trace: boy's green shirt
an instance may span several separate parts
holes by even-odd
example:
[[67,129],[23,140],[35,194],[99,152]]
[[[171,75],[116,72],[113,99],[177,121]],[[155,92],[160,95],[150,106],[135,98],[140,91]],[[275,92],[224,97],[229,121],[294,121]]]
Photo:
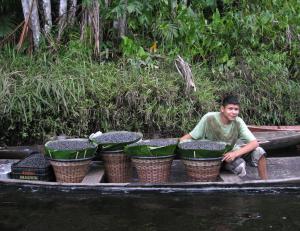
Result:
[[238,116],[234,122],[233,120],[230,124],[224,125],[221,121],[221,112],[209,112],[203,116],[199,122],[193,130],[189,133],[193,139],[203,139],[215,141],[221,141],[226,142],[231,144],[235,144],[238,139],[240,139],[246,143],[248,143],[251,141],[256,140],[255,136],[252,133],[248,128],[244,121]]

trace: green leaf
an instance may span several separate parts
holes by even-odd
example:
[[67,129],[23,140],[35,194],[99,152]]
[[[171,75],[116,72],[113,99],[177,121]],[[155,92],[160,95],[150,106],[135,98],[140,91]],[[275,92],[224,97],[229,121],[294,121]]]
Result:
[[9,32],[11,32],[15,26],[13,20],[13,16],[7,15],[1,15],[0,18],[0,37],[3,37],[9,34]]
[[175,150],[177,146],[176,144],[174,145],[163,146],[157,147],[159,146],[140,145],[130,146],[126,146],[124,150],[125,154],[129,155],[130,156],[142,156],[147,157],[163,156],[174,155]]

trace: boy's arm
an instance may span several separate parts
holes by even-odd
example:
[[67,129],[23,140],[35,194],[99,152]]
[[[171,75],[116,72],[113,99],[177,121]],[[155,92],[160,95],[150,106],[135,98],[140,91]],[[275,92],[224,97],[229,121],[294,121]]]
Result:
[[194,129],[189,133],[180,138],[180,141],[183,141],[189,139],[200,139],[204,137],[204,132],[206,124],[207,117],[211,114],[209,112],[202,117]]
[[241,156],[252,151],[258,147],[259,145],[259,144],[257,140],[252,140],[254,141],[251,141],[244,146],[237,150],[228,152],[223,155],[224,156],[222,160],[223,161],[230,162],[236,159],[236,158]]
[[188,139],[192,139],[192,136],[189,134],[187,134],[183,136],[179,139],[180,142]]

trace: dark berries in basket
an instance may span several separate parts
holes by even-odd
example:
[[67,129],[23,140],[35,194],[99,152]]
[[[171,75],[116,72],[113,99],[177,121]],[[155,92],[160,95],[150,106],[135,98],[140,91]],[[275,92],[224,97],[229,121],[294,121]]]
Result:
[[93,140],[99,144],[111,144],[126,143],[130,143],[135,142],[142,138],[142,133],[123,131],[115,131],[113,132],[108,132],[94,138]]
[[129,145],[130,147],[135,146],[140,146],[144,145],[156,147],[160,147],[172,145],[176,145],[178,143],[178,139],[148,139],[150,140],[145,140]]
[[201,140],[196,140],[188,142],[180,143],[178,147],[181,149],[192,150],[208,150],[215,151],[224,150],[226,146],[226,144],[224,143],[211,141]]
[[47,145],[48,148],[56,150],[82,150],[96,147],[87,139],[66,139],[64,140],[57,140],[49,142]]

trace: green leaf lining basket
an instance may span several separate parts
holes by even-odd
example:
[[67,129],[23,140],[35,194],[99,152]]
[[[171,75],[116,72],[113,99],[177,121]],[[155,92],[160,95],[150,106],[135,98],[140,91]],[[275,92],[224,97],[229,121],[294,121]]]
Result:
[[153,139],[151,140],[145,140],[126,146],[124,152],[129,156],[131,156],[131,159],[137,171],[137,174],[140,182],[147,183],[164,183],[168,181],[170,176],[172,162],[174,157],[174,153],[178,143],[178,139]]
[[217,180],[217,176],[220,174],[221,161],[223,154],[227,152],[232,149],[232,146],[224,142],[219,142],[204,140],[194,140],[186,142],[180,143],[178,146],[178,151],[181,156],[184,165],[188,176],[189,180],[193,182],[202,182],[213,181]]
[[142,133],[137,132],[121,131],[111,131],[98,136],[91,139],[92,141],[100,146],[102,151],[110,151],[123,150],[126,145],[137,142],[137,141],[141,140],[143,136]]
[[122,183],[129,182],[132,176],[132,168],[130,158],[124,154],[123,150],[126,145],[136,142],[142,139],[142,134],[137,132],[119,131],[110,131],[112,132],[103,133],[100,135],[90,137],[91,140],[99,145],[101,154],[104,161],[105,173],[107,177],[108,182],[113,183]]
[[232,145],[228,144],[229,143],[222,142],[203,140],[192,140],[185,142],[179,143],[177,151],[183,159],[221,159],[224,153],[228,152],[232,149]]
[[73,160],[80,160],[89,159],[93,158],[96,152],[97,148],[97,144],[96,144],[92,142],[88,139],[80,138],[75,138],[73,139],[64,139],[60,140],[48,141],[45,145],[45,155],[50,159],[63,161],[64,160],[68,161]]
[[153,157],[173,156],[176,149],[178,143],[178,139],[150,139],[148,140],[143,140],[139,142],[132,144],[126,146],[124,150],[125,154],[126,154],[133,157],[139,158],[148,157],[146,158]]

